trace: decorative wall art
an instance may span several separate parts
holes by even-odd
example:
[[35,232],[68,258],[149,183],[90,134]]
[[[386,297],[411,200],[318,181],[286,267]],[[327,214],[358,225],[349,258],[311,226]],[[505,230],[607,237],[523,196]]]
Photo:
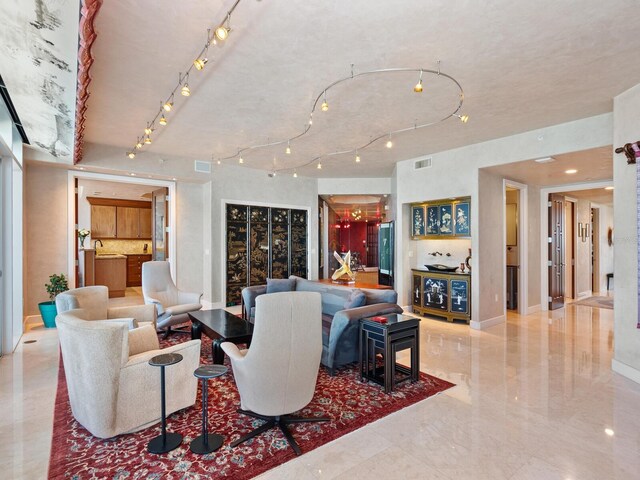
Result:
[[441,278],[436,278],[429,276],[425,276],[423,279],[423,296],[424,294],[423,305],[426,307],[439,309],[444,311],[448,310],[448,282]]
[[226,250],[226,304],[229,306],[241,303],[241,291],[245,286],[266,284],[266,278],[288,278],[291,274],[307,278],[307,212],[303,210],[295,210],[257,206],[228,204],[226,208],[227,241]]
[[470,235],[470,204],[467,202],[461,202],[454,204],[455,224],[454,222],[455,235],[466,236]]
[[412,220],[413,224],[412,229],[412,236],[421,236],[425,235],[425,210],[423,206],[413,206],[411,210],[412,210]]
[[427,210],[427,214],[426,235],[437,235],[439,232],[439,215],[437,206],[429,206],[425,209]]
[[416,204],[411,205],[411,216],[412,220],[411,231],[411,235],[412,239],[448,237],[470,237],[471,233],[471,205],[469,196],[457,199],[437,200],[424,203]]
[[454,312],[465,313],[469,313],[468,306],[468,298],[469,290],[468,285],[468,280],[450,280],[451,290],[451,311]]

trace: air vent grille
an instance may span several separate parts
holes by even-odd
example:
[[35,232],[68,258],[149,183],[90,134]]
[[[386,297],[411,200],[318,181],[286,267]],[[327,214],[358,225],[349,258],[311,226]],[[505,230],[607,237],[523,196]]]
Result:
[[194,167],[195,171],[201,173],[211,173],[211,166],[210,162],[203,161],[199,160],[195,160]]
[[416,161],[414,165],[415,170],[416,169],[429,168],[432,166],[432,157],[429,157],[424,159]]

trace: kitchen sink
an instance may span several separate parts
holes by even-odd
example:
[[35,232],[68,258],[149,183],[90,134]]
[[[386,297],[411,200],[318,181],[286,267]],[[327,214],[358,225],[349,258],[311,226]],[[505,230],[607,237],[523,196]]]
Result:
[[425,265],[429,270],[430,271],[450,272],[449,273],[455,272],[459,268],[456,266],[448,266],[441,264],[432,264],[428,265]]

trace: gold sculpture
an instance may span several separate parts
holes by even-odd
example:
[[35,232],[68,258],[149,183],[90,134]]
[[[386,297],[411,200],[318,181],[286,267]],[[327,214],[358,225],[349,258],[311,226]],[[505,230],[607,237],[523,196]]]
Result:
[[331,279],[337,282],[340,281],[346,281],[347,283],[351,283],[355,282],[356,275],[352,271],[350,267],[351,257],[351,253],[352,252],[348,251],[343,259],[335,250],[333,254],[340,266],[333,274]]

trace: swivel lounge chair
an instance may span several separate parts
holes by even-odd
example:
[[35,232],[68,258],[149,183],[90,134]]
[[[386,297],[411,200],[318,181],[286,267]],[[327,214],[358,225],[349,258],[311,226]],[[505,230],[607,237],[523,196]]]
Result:
[[156,326],[156,312],[154,307],[150,305],[137,305],[118,307],[109,307],[108,287],[99,285],[78,288],[66,291],[57,295],[55,301],[58,314],[75,309],[83,309],[83,320],[90,321],[97,320],[124,323],[131,329],[148,325]]
[[160,421],[160,376],[157,368],[149,365],[149,360],[157,355],[169,353],[180,353],[184,360],[170,367],[166,382],[167,402],[166,410],[168,414],[195,404],[197,389],[197,379],[192,375],[200,361],[200,340],[193,340],[163,349],[159,347],[157,334],[152,324],[130,330],[125,322],[88,319],[91,315],[84,309],[74,309],[58,314],[56,319],[71,409],[75,419],[95,437],[106,438],[139,430]]
[[142,289],[145,303],[155,305],[158,314],[157,329],[166,329],[164,339],[172,332],[185,333],[190,333],[189,331],[179,330],[172,330],[171,326],[185,323],[188,319],[187,313],[202,309],[201,299],[203,294],[199,293],[184,292],[177,289],[171,277],[169,263],[165,261],[151,261],[142,263]]
[[249,350],[239,350],[235,344],[228,342],[222,343],[221,347],[230,358],[236,383],[241,397],[241,407],[237,412],[266,421],[261,426],[230,444],[234,447],[274,427],[279,427],[297,455],[302,453],[287,425],[292,423],[329,421],[331,419],[318,417],[304,418],[290,415],[306,406],[313,398],[322,352],[322,336],[321,295],[316,292],[283,292],[263,295],[256,299],[256,315],[253,336]]

